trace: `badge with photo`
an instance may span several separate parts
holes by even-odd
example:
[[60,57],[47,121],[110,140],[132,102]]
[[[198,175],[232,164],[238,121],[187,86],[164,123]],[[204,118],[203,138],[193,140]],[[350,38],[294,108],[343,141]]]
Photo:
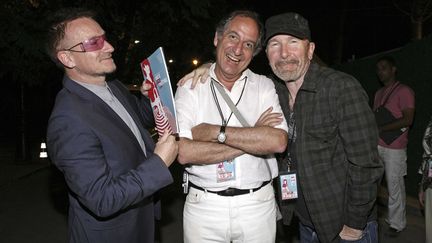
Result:
[[281,173],[278,178],[279,178],[278,188],[279,196],[282,201],[287,200],[295,199],[298,198],[297,181],[297,177],[295,172],[284,172],[286,173]]

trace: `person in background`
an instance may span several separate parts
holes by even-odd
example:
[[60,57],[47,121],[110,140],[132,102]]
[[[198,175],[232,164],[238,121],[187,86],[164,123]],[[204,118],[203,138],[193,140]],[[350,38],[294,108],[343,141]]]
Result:
[[[376,203],[378,185],[383,174],[383,166],[378,158],[377,149],[378,133],[373,113],[368,104],[368,97],[359,83],[354,77],[332,69],[320,66],[312,61],[315,45],[312,41],[308,21],[298,13],[289,12],[271,17],[265,22],[266,34],[264,43],[268,60],[274,74],[273,78],[281,106],[288,123],[288,143],[287,150],[279,156],[279,173],[296,173],[298,180],[298,198],[293,200],[280,200],[280,204],[284,223],[289,225],[294,214],[299,218],[300,242],[304,243],[329,242],[378,242]],[[201,77],[206,75],[207,67],[205,66],[185,76],[197,82]],[[183,86],[184,78],[178,83]]]
[[[182,87],[178,87],[175,98],[180,134],[178,162],[185,165],[189,180],[190,190],[186,198],[183,214],[184,243],[226,242],[275,243],[277,210],[272,181],[278,174],[277,162],[273,153],[285,151],[287,143],[287,128],[272,81],[264,76],[255,74],[247,68],[254,55],[260,50],[263,28],[256,13],[248,11],[234,11],[217,25],[213,43],[216,48],[216,63],[210,67],[210,77],[204,85],[190,89],[191,79]],[[230,100],[239,112],[234,114],[234,109],[228,106]]]
[[421,178],[421,182],[419,184],[419,192],[418,196],[421,206],[424,207],[425,224],[426,234],[426,239],[425,243],[432,243],[432,231],[429,229],[432,229],[432,117],[425,131],[423,139],[423,149],[424,149],[422,165],[418,173],[422,174]]
[[114,47],[107,41],[104,29],[95,21],[93,12],[76,8],[60,9],[53,17],[47,35],[47,52],[55,63],[64,70],[63,89],[59,92],[48,124],[47,141],[50,158],[57,168],[63,173],[69,190],[68,241],[72,243],[122,242],[135,243],[154,243],[154,219],[160,215],[160,206],[154,195],[161,189],[174,181],[167,167],[175,160],[178,148],[175,138],[166,131],[155,145],[146,127],[155,126],[149,102],[146,98],[139,100],[134,96],[117,80],[107,81],[106,76],[117,69],[112,57]]
[[[384,56],[379,59],[376,64],[376,68],[377,76],[384,86],[376,92],[373,106],[373,110],[377,113],[379,109],[387,109],[395,119],[390,119],[386,122],[381,122],[377,119],[380,136],[378,144],[378,149],[379,155],[385,166],[385,177],[387,185],[388,195],[388,215],[386,222],[390,225],[387,234],[394,237],[406,227],[406,195],[404,177],[407,172],[407,166],[406,162],[407,158],[406,148],[408,143],[408,131],[414,119],[415,103],[414,93],[408,86],[397,81],[396,76],[397,69],[395,61],[391,56]],[[396,135],[389,139],[389,135],[396,132]]]

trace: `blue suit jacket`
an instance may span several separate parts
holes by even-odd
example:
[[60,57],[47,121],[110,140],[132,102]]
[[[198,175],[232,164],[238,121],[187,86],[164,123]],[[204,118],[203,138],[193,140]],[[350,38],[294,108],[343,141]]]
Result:
[[146,157],[131,130],[115,112],[101,99],[92,92],[65,76],[63,83],[63,88],[57,95],[56,102],[49,121],[47,136],[48,150],[52,161],[63,173],[69,189],[69,241],[82,243],[87,242],[95,243],[100,242],[125,242],[129,243],[138,242],[154,242],[154,220],[158,210],[154,205],[153,194],[173,181],[170,172],[158,155],[153,154],[154,144],[149,133],[144,126],[154,124],[153,118],[149,104],[145,101],[141,102],[135,97],[118,81],[114,81],[107,83],[114,94],[129,113],[139,128],[146,147]]

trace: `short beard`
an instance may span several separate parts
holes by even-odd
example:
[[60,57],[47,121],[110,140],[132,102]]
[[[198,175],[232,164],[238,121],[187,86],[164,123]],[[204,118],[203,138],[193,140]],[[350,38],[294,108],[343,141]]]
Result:
[[[290,61],[282,61],[278,62],[273,66],[271,66],[272,69],[274,73],[277,77],[285,82],[294,82],[300,79],[308,69],[310,62],[306,61],[306,63],[299,63],[301,62],[297,60],[294,60]],[[285,71],[282,69],[279,70],[278,67],[279,64],[283,64],[285,63],[289,63],[293,64],[293,63],[298,65],[296,70],[291,71]]]
[[288,72],[287,71],[281,72],[275,68],[273,68],[273,71],[277,77],[285,82],[293,82],[297,80],[301,77],[301,74],[297,72],[299,71],[299,70]]

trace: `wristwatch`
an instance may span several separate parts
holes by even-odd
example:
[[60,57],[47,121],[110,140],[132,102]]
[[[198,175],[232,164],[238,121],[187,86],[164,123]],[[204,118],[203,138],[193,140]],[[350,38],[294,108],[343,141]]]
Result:
[[224,143],[226,141],[226,137],[225,130],[226,126],[222,125],[220,129],[220,131],[217,137],[218,142],[220,143]]

